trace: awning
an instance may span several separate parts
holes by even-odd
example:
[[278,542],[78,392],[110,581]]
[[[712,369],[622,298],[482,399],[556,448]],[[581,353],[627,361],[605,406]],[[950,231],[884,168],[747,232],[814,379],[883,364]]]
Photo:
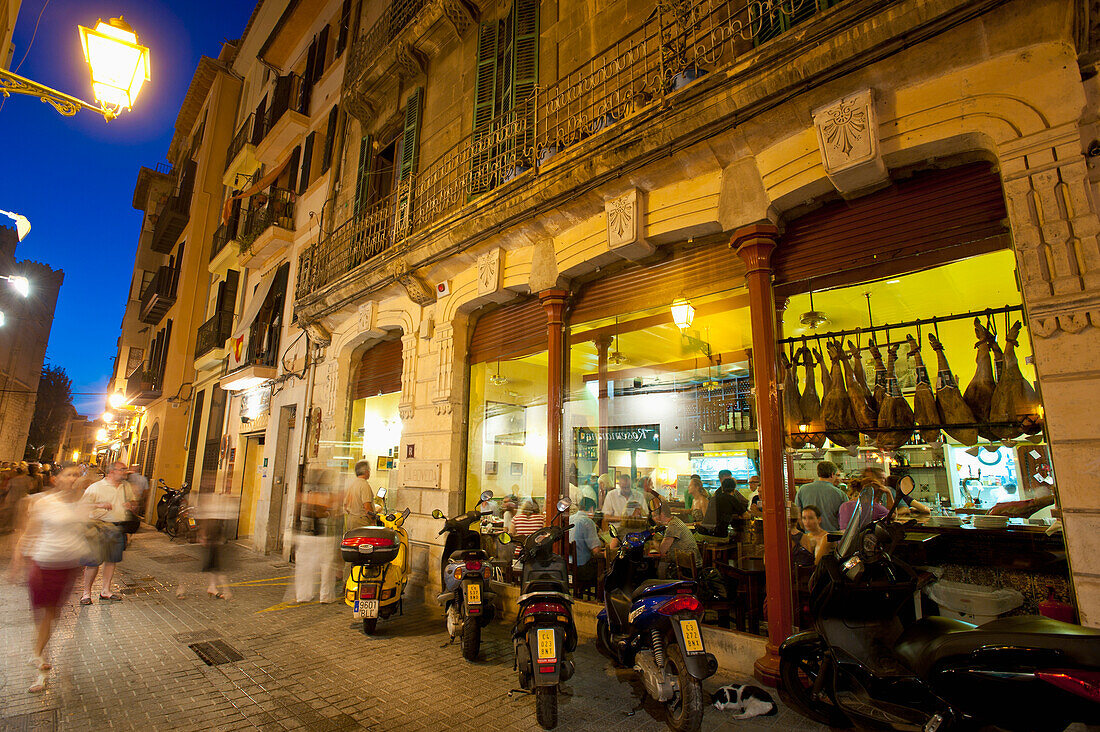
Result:
[[231,216],[233,207],[233,201],[239,199],[247,198],[266,189],[271,186],[287,166],[290,162],[292,156],[288,155],[280,165],[273,170],[269,172],[247,189],[230,196],[225,201],[223,205],[222,218],[222,225],[227,224]]
[[247,304],[237,327],[230,337],[228,370],[231,371],[243,365],[246,359],[248,343],[248,334],[254,322],[268,295],[279,268],[275,266],[262,278]]

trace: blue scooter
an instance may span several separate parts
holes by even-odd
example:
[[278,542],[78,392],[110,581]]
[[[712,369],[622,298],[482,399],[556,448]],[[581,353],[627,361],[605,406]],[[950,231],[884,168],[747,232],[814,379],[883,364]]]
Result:
[[653,572],[644,555],[645,543],[659,534],[652,528],[643,531],[628,534],[621,539],[616,557],[612,560],[605,581],[605,608],[597,615],[597,640],[602,649],[622,666],[631,666],[640,673],[647,694],[665,705],[668,727],[677,732],[697,732],[701,724],[704,704],[701,682],[717,671],[717,659],[705,650],[700,625],[703,607],[696,595],[694,581],[649,579]]

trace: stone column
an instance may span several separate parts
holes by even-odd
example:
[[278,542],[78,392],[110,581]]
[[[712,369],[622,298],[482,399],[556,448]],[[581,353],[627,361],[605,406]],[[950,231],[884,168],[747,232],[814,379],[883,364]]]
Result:
[[1100,421],[1095,405],[1100,388],[1100,262],[1100,221],[1078,130],[1073,127],[1018,140],[998,151],[1015,252],[1046,420],[1046,432],[1052,456],[1058,505],[1061,509],[1073,586],[1082,624],[1100,628],[1100,505],[1096,486],[1100,465],[1096,449],[1100,441]]
[[752,361],[760,445],[760,471],[764,529],[768,634],[767,653],[755,662],[755,675],[763,683],[775,685],[778,679],[778,648],[790,633],[792,625],[792,595],[787,512],[787,497],[783,479],[784,441],[778,392],[776,334],[776,317],[770,257],[776,246],[778,230],[772,223],[763,222],[736,229],[731,238],[731,245],[747,265],[746,280],[749,295],[752,336]]
[[565,306],[568,294],[565,290],[549,289],[538,294],[547,316],[548,373],[547,380],[547,481],[544,509],[548,526],[555,515],[562,475],[562,429],[563,331]]
[[[609,471],[608,445],[607,440],[599,438],[601,429],[609,425],[608,361],[608,351],[613,339],[609,336],[598,336],[594,341],[598,352],[598,423],[596,432],[598,456],[598,474],[603,475]],[[598,500],[602,502],[603,496],[597,496]]]

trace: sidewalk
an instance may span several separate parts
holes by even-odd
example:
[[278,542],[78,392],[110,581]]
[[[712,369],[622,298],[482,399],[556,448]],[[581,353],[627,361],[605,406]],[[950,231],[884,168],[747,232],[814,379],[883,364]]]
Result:
[[[523,730],[537,729],[532,696],[508,693],[517,685],[507,627],[498,622],[485,629],[479,663],[466,663],[457,646],[448,647],[441,610],[409,605],[402,616],[378,623],[379,635],[366,638],[346,605],[285,602],[293,568],[281,560],[242,550],[236,571],[231,574],[233,601],[208,599],[198,567],[199,547],[180,543],[144,526],[134,539],[115,578],[124,602],[79,607],[77,592],[63,613],[48,650],[54,669],[44,694],[26,692],[35,675],[27,664],[33,629],[25,586],[0,583],[0,730],[272,730]],[[665,730],[661,707],[651,702],[641,705],[642,689],[630,671],[616,671],[591,641],[582,641],[574,657],[577,671],[560,700],[559,730]],[[784,708],[775,716],[740,722],[709,706],[704,715],[703,730],[822,729]],[[186,599],[174,597],[181,576],[190,583]],[[720,676],[706,681],[707,692],[732,680]],[[198,654],[203,651],[216,665],[208,665]]]

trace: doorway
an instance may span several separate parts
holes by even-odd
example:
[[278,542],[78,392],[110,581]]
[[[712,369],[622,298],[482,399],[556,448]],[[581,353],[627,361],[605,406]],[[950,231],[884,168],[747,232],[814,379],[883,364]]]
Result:
[[260,484],[260,474],[263,455],[264,435],[245,437],[239,515],[237,533],[238,539],[252,536],[254,529],[256,501]]
[[279,417],[276,448],[274,458],[272,483],[267,537],[265,553],[281,553],[284,545],[285,523],[283,519],[289,484],[287,480],[288,462],[291,452],[289,448],[291,443],[290,435],[295,426],[296,414],[296,405],[281,406]]

